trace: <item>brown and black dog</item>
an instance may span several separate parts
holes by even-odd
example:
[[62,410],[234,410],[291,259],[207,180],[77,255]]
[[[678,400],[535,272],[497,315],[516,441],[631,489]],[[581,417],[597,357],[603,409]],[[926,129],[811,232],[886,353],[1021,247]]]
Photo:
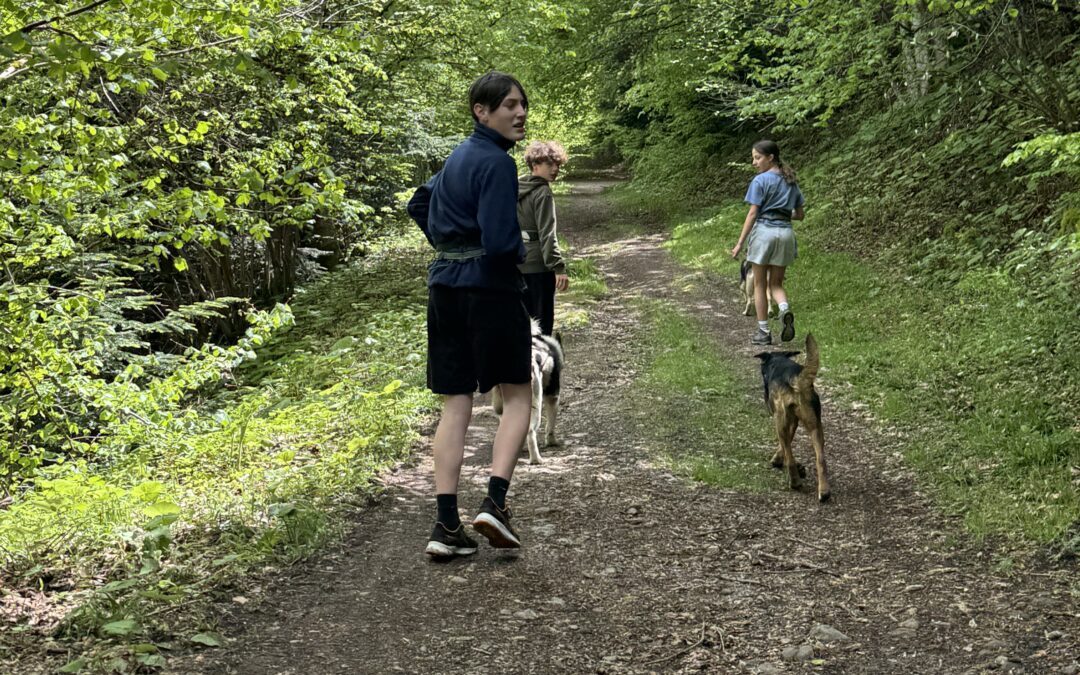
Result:
[[791,359],[799,351],[765,352],[754,355],[763,362],[761,368],[763,380],[765,400],[772,415],[780,446],[770,461],[774,467],[783,467],[787,470],[790,489],[798,489],[802,483],[801,468],[796,461],[792,449],[792,443],[798,424],[802,423],[815,450],[819,501],[824,502],[830,498],[830,489],[824,452],[824,440],[821,417],[821,401],[813,385],[819,369],[819,350],[815,339],[808,333],[806,339],[806,355],[805,364],[801,365]]

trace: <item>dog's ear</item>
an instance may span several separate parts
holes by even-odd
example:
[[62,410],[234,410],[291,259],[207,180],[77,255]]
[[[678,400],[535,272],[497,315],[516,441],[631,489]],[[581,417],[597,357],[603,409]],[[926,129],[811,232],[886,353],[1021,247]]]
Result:
[[761,352],[754,355],[754,359],[755,358],[759,359],[764,362],[769,360],[774,354],[773,352]]
[[780,352],[782,355],[790,359],[791,358],[802,353],[799,351],[783,351],[785,352]]

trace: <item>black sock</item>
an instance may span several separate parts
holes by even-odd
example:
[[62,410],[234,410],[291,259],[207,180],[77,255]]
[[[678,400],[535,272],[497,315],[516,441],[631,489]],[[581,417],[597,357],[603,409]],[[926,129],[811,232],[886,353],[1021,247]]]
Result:
[[489,480],[488,495],[494,502],[499,509],[504,509],[506,496],[510,483],[509,481],[503,478],[495,476],[491,476]]
[[460,527],[460,519],[457,502],[457,494],[437,494],[437,521],[442,524],[449,530],[453,531]]

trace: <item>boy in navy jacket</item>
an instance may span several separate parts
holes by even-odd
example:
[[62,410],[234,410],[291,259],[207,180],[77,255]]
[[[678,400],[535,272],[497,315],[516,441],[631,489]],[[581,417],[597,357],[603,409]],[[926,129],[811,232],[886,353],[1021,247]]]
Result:
[[519,548],[521,540],[511,525],[506,495],[529,422],[531,403],[530,377],[531,339],[530,320],[523,302],[523,281],[517,265],[525,259],[525,249],[517,221],[517,175],[515,162],[506,152],[525,136],[528,100],[521,84],[510,75],[491,71],[470,86],[469,99],[475,131],[451,153],[442,170],[416,191],[407,208],[436,251],[436,258],[429,268],[428,339],[428,387],[445,398],[433,445],[438,516],[425,552],[437,558],[476,553],[476,542],[466,535],[457,508],[457,491],[466,433],[471,419],[473,394],[500,386],[505,408],[494,440],[488,494],[472,524],[495,548]]

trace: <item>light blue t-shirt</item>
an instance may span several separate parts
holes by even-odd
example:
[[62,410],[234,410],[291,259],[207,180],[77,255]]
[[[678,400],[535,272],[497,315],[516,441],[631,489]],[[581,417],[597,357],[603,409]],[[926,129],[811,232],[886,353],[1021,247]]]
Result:
[[760,207],[756,222],[771,226],[790,227],[792,214],[794,210],[804,205],[803,195],[796,184],[788,184],[780,173],[771,170],[755,175],[749,187],[744,201]]

